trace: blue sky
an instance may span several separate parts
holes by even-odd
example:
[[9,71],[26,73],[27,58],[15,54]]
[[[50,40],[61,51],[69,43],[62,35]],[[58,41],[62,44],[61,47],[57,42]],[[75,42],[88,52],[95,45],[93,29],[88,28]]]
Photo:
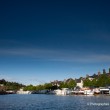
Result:
[[91,75],[100,71],[104,68],[108,71],[108,69],[110,66],[110,35],[110,16],[109,11],[110,13],[109,1],[88,1],[86,0],[82,2],[82,0],[76,1],[62,0],[64,1],[58,0],[45,1],[43,0],[39,1],[31,0],[9,0],[11,1],[5,0],[1,0],[0,3],[0,79],[3,78],[7,79],[7,80],[20,82],[24,84],[39,84],[51,81],[58,79],[58,80],[62,80],[68,78],[77,78],[81,76],[85,76],[87,74]]

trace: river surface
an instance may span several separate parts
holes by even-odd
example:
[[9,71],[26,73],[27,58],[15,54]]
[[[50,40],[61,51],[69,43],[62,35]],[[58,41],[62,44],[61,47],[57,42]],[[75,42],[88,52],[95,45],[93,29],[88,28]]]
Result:
[[62,96],[39,94],[20,95],[16,94],[11,94],[13,95],[0,95],[0,110],[110,110],[110,96]]

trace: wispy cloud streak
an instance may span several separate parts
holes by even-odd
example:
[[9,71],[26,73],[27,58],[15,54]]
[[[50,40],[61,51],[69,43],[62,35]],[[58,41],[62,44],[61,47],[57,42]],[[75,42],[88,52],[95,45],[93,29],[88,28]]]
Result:
[[110,62],[110,54],[104,54],[89,52],[74,51],[58,50],[41,49],[29,48],[23,48],[25,49],[21,48],[22,49],[18,48],[20,49],[0,49],[0,55],[15,56],[25,56],[31,58],[38,58],[47,60],[52,61],[61,61],[65,62],[63,61],[68,62],[83,62],[81,63],[86,62]]

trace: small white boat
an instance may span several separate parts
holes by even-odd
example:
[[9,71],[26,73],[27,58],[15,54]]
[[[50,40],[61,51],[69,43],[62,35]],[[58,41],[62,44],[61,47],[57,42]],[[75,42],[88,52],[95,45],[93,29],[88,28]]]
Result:
[[84,91],[82,90],[78,90],[80,91],[72,91],[73,94],[84,94]]
[[95,94],[99,94],[100,92],[101,91],[97,88],[93,90]]
[[67,88],[62,88],[62,90],[60,89],[55,90],[55,94],[58,95],[68,95],[72,92]]
[[90,90],[84,90],[84,95],[94,95],[94,91]]
[[31,94],[31,91],[23,91],[23,89],[19,89],[21,90],[17,91],[17,94]]
[[62,95],[62,90],[58,89],[56,91],[55,89],[55,94],[58,95]]

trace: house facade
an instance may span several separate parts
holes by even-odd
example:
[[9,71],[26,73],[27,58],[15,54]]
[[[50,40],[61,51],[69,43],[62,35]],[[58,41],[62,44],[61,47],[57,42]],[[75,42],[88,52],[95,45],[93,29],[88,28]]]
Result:
[[83,80],[81,79],[75,79],[76,83],[76,86],[82,88],[83,88]]

